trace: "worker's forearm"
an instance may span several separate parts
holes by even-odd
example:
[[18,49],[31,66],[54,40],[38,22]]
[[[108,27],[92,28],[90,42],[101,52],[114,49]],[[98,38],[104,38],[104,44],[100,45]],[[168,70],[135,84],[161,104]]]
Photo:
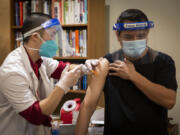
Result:
[[40,107],[43,114],[48,115],[52,114],[58,105],[64,95],[64,92],[60,87],[56,86],[49,96],[46,98],[40,101]]
[[162,106],[168,109],[170,109],[174,106],[176,99],[176,92],[165,87],[161,85],[157,84],[154,83],[150,81],[146,78],[140,74],[136,72],[135,76],[132,78],[132,82],[146,95],[149,99]]

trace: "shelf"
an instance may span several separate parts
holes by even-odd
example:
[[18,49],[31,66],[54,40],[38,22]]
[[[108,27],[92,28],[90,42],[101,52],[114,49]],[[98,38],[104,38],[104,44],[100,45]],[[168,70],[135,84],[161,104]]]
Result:
[[22,29],[22,26],[13,26],[10,28],[15,29]]
[[63,28],[76,27],[87,27],[89,25],[87,24],[63,24],[62,26]]
[[[75,27],[87,27],[89,25],[87,24],[63,24],[62,26],[63,28],[67,28],[72,27],[70,28]],[[10,28],[15,29],[22,29],[22,26],[13,26]]]
[[58,57],[56,56],[52,58],[55,58],[53,59],[60,60],[85,60],[89,58],[86,57],[81,57],[77,56],[63,57]]
[[70,90],[69,93],[74,93],[85,94],[86,92],[86,90]]
[[[87,24],[63,24],[62,27],[65,28],[69,28],[72,27],[70,28],[75,27],[87,27],[89,25]],[[14,29],[22,29],[22,26],[15,26],[15,25],[10,28]]]

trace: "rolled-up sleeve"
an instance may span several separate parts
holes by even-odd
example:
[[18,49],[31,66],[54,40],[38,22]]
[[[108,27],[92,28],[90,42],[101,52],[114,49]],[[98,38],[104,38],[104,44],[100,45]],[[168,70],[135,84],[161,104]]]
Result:
[[56,79],[60,79],[61,74],[63,70],[66,66],[66,65],[71,63],[65,62],[67,63],[60,61],[59,61],[58,67],[56,69],[51,75],[52,78]]
[[41,110],[39,103],[39,101],[37,101],[27,109],[19,113],[20,115],[26,119],[26,120],[35,125],[39,125],[43,124],[42,125],[50,127],[51,125],[51,123],[50,123],[52,119],[51,118],[50,116],[47,116],[42,113]]
[[59,79],[61,75],[61,73],[67,64],[71,64],[68,62],[66,62],[54,60],[49,58],[44,58],[43,56],[43,64],[45,65],[47,74],[49,78],[50,77],[55,79]]

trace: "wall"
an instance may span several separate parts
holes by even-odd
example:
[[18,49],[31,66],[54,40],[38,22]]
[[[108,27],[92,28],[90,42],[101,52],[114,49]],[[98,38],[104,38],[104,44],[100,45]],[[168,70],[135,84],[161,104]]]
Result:
[[0,57],[1,55],[0,60],[0,66],[1,64],[2,63],[4,59],[10,51],[10,2],[9,4],[10,0],[1,0],[0,7],[0,21],[1,19],[0,24]]
[[[153,20],[155,23],[155,28],[151,30],[149,38],[149,46],[155,49],[159,50],[168,54],[173,58],[176,64],[177,76],[178,85],[180,86],[180,59],[179,61],[180,55],[180,38],[179,34],[180,30],[180,7],[179,9],[180,1],[178,0],[106,0],[106,5],[109,5],[110,9],[109,18],[109,34],[109,52],[111,52],[119,48],[120,46],[116,39],[114,31],[112,31],[112,27],[118,17],[123,10],[130,8],[138,8],[145,12],[149,19],[149,20]],[[177,101],[175,106],[173,109],[169,111],[169,116],[174,118],[174,122],[178,122],[180,126],[180,92],[177,92]]]

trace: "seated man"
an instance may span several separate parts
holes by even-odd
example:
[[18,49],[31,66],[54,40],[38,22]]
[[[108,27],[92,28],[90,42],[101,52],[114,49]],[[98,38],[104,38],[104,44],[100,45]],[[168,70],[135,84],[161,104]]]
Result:
[[99,74],[101,77],[93,78],[81,107],[79,117],[76,128],[76,135],[86,135],[90,118],[94,111],[101,91],[104,89],[105,101],[105,120],[104,135],[127,135],[131,134],[146,135],[168,135],[167,127],[168,125],[167,111],[175,105],[176,99],[176,91],[177,87],[175,65],[173,60],[171,57],[164,53],[154,50],[147,46],[148,40],[147,42],[149,31],[154,25],[152,21],[148,21],[147,16],[141,11],[137,9],[129,9],[122,12],[114,26],[114,30],[116,31],[116,35],[122,49],[118,50],[112,54],[108,54],[104,57],[109,60],[109,68],[110,72],[106,78],[105,87],[104,86],[104,82],[107,71],[106,65]]

